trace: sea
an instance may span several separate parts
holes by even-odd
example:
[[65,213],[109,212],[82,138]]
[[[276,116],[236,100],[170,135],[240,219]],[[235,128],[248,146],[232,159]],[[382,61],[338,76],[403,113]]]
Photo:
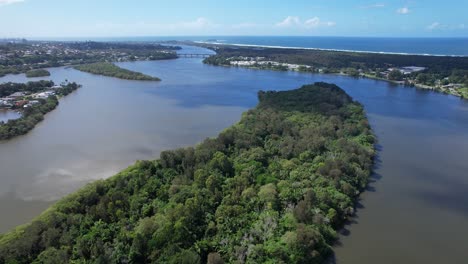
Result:
[[152,36],[147,37],[125,37],[103,38],[69,38],[70,41],[86,40],[101,41],[166,41],[175,40],[182,41],[186,40],[191,41],[254,46],[289,48],[300,48],[330,50],[335,50],[384,53],[409,54],[449,56],[468,56],[468,37],[454,38],[410,38],[388,37],[329,37],[307,36]]

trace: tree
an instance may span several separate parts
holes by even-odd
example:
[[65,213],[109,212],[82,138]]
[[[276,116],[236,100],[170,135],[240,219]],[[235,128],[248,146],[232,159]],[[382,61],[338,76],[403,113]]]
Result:
[[215,252],[213,252],[208,254],[207,263],[208,264],[224,264],[224,261],[219,253]]
[[392,69],[388,75],[388,78],[389,80],[400,81],[403,79],[403,75],[400,70],[396,69]]

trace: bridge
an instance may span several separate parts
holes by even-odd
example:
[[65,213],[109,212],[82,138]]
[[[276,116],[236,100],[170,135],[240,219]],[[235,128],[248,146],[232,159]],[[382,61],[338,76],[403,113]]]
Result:
[[176,55],[180,58],[206,58],[215,54],[194,53],[180,53]]

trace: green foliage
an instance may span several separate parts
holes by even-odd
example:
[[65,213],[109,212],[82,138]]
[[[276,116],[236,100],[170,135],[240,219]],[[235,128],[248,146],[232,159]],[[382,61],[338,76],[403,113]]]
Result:
[[403,80],[403,75],[400,70],[396,69],[392,69],[388,75],[388,79],[390,80],[399,81]]
[[139,162],[107,180],[97,181],[62,199],[30,224],[16,229],[0,238],[0,263],[135,263],[321,263],[331,254],[331,246],[336,237],[336,230],[353,210],[353,203],[359,192],[365,187],[372,164],[374,140],[361,106],[333,84],[317,83],[296,90],[283,92],[259,92],[259,106],[246,112],[239,123],[227,129],[216,138],[206,140],[195,147],[162,152],[159,160]]
[[[22,116],[17,119],[9,120],[6,122],[0,122],[0,140],[10,139],[17,136],[26,134],[35,127],[37,123],[41,122],[44,118],[44,115],[56,108],[59,103],[57,96],[65,96],[72,92],[80,87],[79,85],[73,82],[74,83],[68,83],[60,88],[55,90],[55,96],[51,96],[46,99],[38,99],[39,104],[32,105],[26,108],[19,108],[17,110],[22,112]],[[0,95],[10,94],[11,93],[20,91],[25,92],[38,92],[46,90],[55,84],[51,81],[40,81],[38,82],[29,82],[25,84],[19,83],[8,83],[0,85]]]
[[125,69],[119,67],[112,63],[104,62],[99,62],[95,63],[75,66],[74,68],[78,70],[90,73],[123,79],[132,80],[157,81],[160,81],[160,79],[155,77]]
[[50,72],[44,69],[34,69],[36,70],[31,70],[26,72],[26,77],[30,78],[35,77],[41,77],[50,76]]
[[13,83],[11,82],[0,84],[0,97],[5,97],[16,92],[29,92],[34,93],[43,91],[48,88],[52,87],[55,84],[51,81],[41,80],[41,81],[22,83]]

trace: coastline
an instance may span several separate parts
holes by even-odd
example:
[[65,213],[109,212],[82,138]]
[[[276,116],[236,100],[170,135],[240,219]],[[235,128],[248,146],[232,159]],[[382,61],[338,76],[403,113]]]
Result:
[[[420,83],[416,80],[416,75],[411,75],[401,74],[400,80],[375,76],[369,72],[361,71],[359,67],[357,70],[354,66],[340,66],[328,72],[321,72],[323,68],[327,69],[328,65],[322,66],[316,66],[312,61],[307,62],[301,57],[300,62],[283,58],[279,59],[274,57],[268,58],[273,65],[262,67],[250,64],[241,64],[236,61],[232,62],[224,50],[231,50],[230,56],[240,56],[240,62],[249,62],[256,61],[255,56],[259,56],[264,59],[269,57],[268,50],[284,50],[284,52],[276,52],[280,55],[288,56],[292,53],[300,54],[300,56],[307,56],[308,52],[324,52],[326,57],[330,57],[335,56],[334,61],[340,61],[344,58],[339,57],[341,52],[345,55],[359,54],[359,56],[390,56],[407,58],[407,63],[412,63],[408,59],[413,60],[427,58],[426,63],[423,63],[425,69],[433,67],[439,67],[439,64],[434,64],[434,60],[444,60],[447,66],[447,61],[458,60],[466,61],[468,56],[442,56],[425,54],[421,55],[393,53],[350,51],[327,49],[285,47],[263,46],[259,45],[227,44],[215,44],[208,42],[191,42],[195,45],[198,45],[215,51],[216,55],[207,58],[204,63],[219,66],[240,67],[252,69],[271,70],[281,70],[301,72],[310,72],[307,70],[301,70],[300,67],[319,67],[319,71],[313,71],[314,73],[335,74],[339,74],[357,78],[359,77],[385,81],[394,84],[421,89],[434,91],[439,93],[448,94],[464,99],[468,99],[468,87],[457,83],[447,83],[451,85],[460,85],[456,88],[448,85],[441,85],[442,78],[438,80],[432,85]],[[216,62],[216,57],[226,60],[229,64],[222,62]],[[346,72],[346,69],[354,69],[354,74]],[[287,67],[283,69],[277,69],[276,66]],[[382,69],[371,69],[371,71],[382,71]],[[265,47],[265,50],[259,49],[255,47]],[[209,60],[215,56],[214,63]],[[244,49],[248,51],[243,54]],[[394,70],[390,67],[388,71]],[[246,55],[246,59],[241,57]],[[427,60],[433,60],[429,63]],[[452,65],[451,61],[448,65]],[[420,68],[422,63],[419,63]],[[448,77],[443,78],[448,80]],[[396,67],[402,67],[401,65]]]
[[379,52],[375,51],[355,50],[341,49],[333,49],[319,48],[303,47],[287,46],[265,45],[246,44],[232,43],[213,42],[203,41],[191,41],[197,44],[218,45],[229,46],[244,47],[265,48],[287,49],[300,50],[307,50],[330,51],[341,52],[362,53],[381,54],[398,55],[413,56],[411,55],[422,56],[448,57],[461,57],[463,58],[468,57],[468,55],[453,55],[455,54],[449,55],[439,54],[417,53],[392,52],[387,52],[383,51]]

